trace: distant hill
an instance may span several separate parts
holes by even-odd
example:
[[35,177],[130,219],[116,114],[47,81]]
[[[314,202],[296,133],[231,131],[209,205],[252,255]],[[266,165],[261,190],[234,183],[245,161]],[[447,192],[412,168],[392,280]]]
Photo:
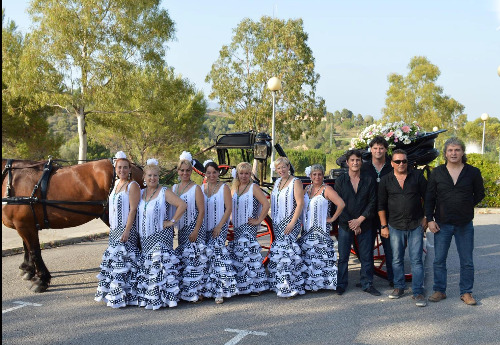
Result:
[[230,116],[229,114],[212,109],[208,109],[206,115],[209,116],[216,116],[220,117],[229,118]]

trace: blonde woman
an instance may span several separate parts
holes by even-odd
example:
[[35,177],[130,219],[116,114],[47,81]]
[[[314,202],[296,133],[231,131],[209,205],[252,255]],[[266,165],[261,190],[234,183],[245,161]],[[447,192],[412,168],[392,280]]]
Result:
[[301,180],[291,175],[290,168],[290,161],[285,157],[279,157],[274,163],[275,168],[280,177],[276,181],[271,196],[271,213],[273,221],[273,229],[275,237],[270,249],[269,257],[270,261],[268,266],[270,289],[277,293],[278,297],[292,298],[297,295],[305,294],[304,285],[303,273],[306,269],[302,259],[301,250],[297,243],[297,238],[301,229],[301,215],[304,202],[303,187]]
[[207,273],[207,261],[205,241],[205,233],[202,228],[205,211],[204,198],[201,188],[191,180],[191,176],[193,168],[192,163],[192,155],[188,152],[184,151],[181,155],[177,167],[177,171],[180,179],[179,183],[174,185],[172,189],[174,193],[184,201],[187,205],[187,210],[179,219],[173,218],[172,220],[177,224],[178,234],[178,246],[175,252],[180,261],[179,268],[180,290],[180,298],[187,301],[195,303],[202,300],[203,280]]
[[236,278],[236,273],[226,246],[226,241],[230,216],[232,211],[232,201],[230,188],[224,183],[219,180],[219,168],[217,164],[212,161],[206,161],[204,165],[205,169],[206,182],[203,187],[203,191],[205,199],[205,220],[207,253],[208,261],[208,274],[204,283],[204,296],[210,298],[215,298],[215,303],[220,304],[224,302],[224,298],[228,298],[238,294]]
[[[322,289],[326,289],[335,290],[337,285],[337,265],[336,267],[337,256],[334,247],[334,243],[330,236],[331,223],[338,218],[345,206],[344,202],[333,188],[324,183],[324,175],[325,171],[323,166],[319,164],[315,164],[310,167],[306,168],[306,175],[311,178],[311,183],[306,189],[304,195],[303,222],[304,226],[302,234],[298,242],[302,250],[303,258],[307,268],[305,275],[305,289],[315,291]],[[336,212],[330,217],[332,204],[336,206]]]
[[[173,307],[177,306],[179,290],[178,272],[177,267],[179,261],[173,251],[174,219],[179,219],[186,210],[186,203],[177,196],[169,189],[159,184],[159,168],[157,159],[149,159],[144,169],[144,182],[146,186],[141,192],[141,197],[138,207],[137,217],[138,229],[142,250],[142,261],[138,277],[138,283],[139,305],[148,309],[156,310],[162,307]],[[172,220],[169,216],[171,207],[177,207]]]
[[138,241],[136,225],[136,214],[140,196],[140,187],[137,182],[130,179],[131,163],[123,151],[118,151],[115,156],[114,166],[117,180],[109,198],[109,218],[110,222],[109,245],[103,255],[99,273],[97,277],[99,281],[94,300],[107,302],[107,306],[118,308],[128,305],[138,305],[137,284],[137,276],[139,265],[140,252],[137,245]]
[[257,297],[263,291],[268,290],[268,283],[266,273],[262,263],[261,247],[256,239],[257,232],[261,223],[265,218],[269,210],[270,206],[264,193],[251,179],[252,166],[246,162],[241,162],[233,169],[232,204],[232,220],[234,228],[234,239],[229,246],[230,255],[236,270],[236,274],[237,286],[240,294],[250,294]]

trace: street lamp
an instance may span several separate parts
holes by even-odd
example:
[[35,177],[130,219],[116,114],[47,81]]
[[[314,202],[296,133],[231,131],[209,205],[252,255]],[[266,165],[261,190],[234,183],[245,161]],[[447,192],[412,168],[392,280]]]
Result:
[[[433,132],[434,132],[438,131],[438,127],[436,126],[433,127]],[[436,145],[435,139],[434,142],[434,149]]]
[[484,150],[485,134],[485,126],[487,119],[488,121],[489,115],[487,113],[483,113],[481,116],[481,120],[483,121],[483,128],[482,145],[482,149],[481,154],[484,154]]
[[[280,91],[282,87],[280,79],[276,77],[273,77],[268,80],[267,85],[268,89],[272,91],[273,102],[272,115],[272,142],[271,163],[275,162],[274,161],[274,155],[275,147],[274,149],[275,141],[275,97],[276,91]],[[270,177],[270,182],[272,183],[273,170],[271,168]]]

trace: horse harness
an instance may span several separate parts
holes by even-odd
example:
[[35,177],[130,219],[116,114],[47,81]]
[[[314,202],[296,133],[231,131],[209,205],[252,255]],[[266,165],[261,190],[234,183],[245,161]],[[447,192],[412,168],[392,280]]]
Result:
[[[12,182],[12,169],[18,169],[33,168],[41,164],[35,164],[27,167],[15,168],[12,166],[14,159],[7,159],[6,165],[2,172],[2,182],[7,174],[8,177],[6,191],[6,197],[2,199],[2,204],[13,205],[29,205],[33,214],[34,220],[37,230],[43,229],[38,222],[35,210],[34,205],[38,203],[42,204],[44,216],[44,228],[50,228],[47,210],[48,206],[75,213],[82,214],[94,217],[98,217],[104,220],[108,212],[108,200],[100,201],[73,201],[51,200],[47,200],[47,194],[51,175],[54,167],[52,157],[49,155],[49,160],[44,164],[43,173],[39,180],[35,185],[30,197],[22,196],[11,196]],[[71,209],[60,205],[60,204],[71,205],[100,205],[104,208],[102,214],[93,213],[79,210]],[[111,194],[116,177],[116,174],[113,168],[113,177],[108,196]],[[40,189],[40,198],[36,197],[35,194],[38,189]]]

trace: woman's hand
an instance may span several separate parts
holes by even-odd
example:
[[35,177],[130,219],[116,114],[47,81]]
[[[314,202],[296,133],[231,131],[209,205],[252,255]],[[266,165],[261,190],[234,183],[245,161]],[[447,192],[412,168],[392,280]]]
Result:
[[253,225],[253,226],[260,225],[261,222],[257,219],[253,218],[249,218],[248,220],[248,224]]
[[175,223],[173,221],[169,220],[164,220],[163,223],[163,229],[174,226]]
[[130,233],[130,230],[124,230],[124,231],[121,237],[120,241],[124,243],[128,241]]
[[196,240],[198,236],[198,231],[194,231],[190,234],[189,238],[190,242],[196,242]]
[[289,223],[286,227],[284,231],[284,234],[287,235],[291,233],[293,229],[294,225],[295,224]]
[[220,234],[221,232],[221,228],[223,227],[219,226],[217,226],[213,229],[212,236],[213,238],[217,238]]

